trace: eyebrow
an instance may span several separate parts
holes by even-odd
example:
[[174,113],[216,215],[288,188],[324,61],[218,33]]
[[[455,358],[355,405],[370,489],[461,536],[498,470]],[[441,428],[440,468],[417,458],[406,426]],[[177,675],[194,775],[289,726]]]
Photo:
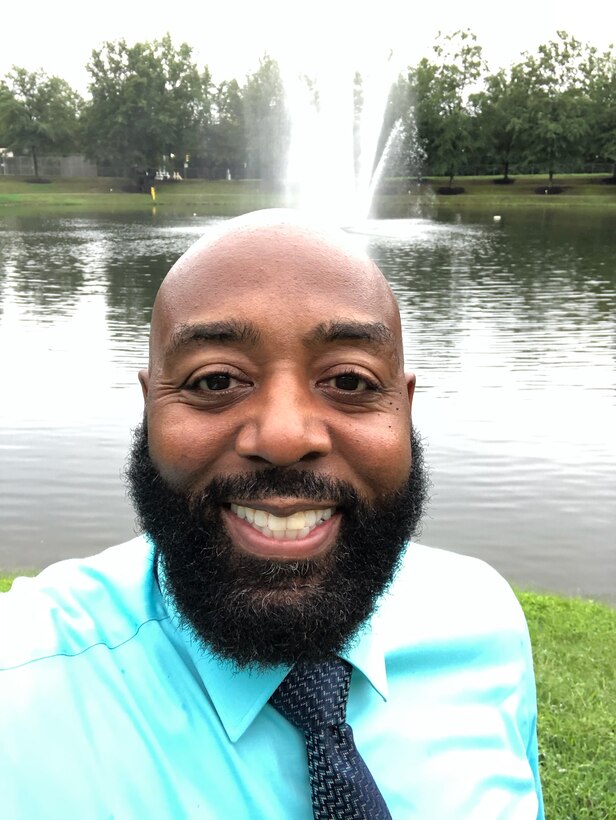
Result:
[[205,323],[187,324],[181,325],[173,332],[165,349],[165,356],[169,357],[174,355],[184,348],[211,342],[226,344],[257,344],[260,338],[260,334],[257,328],[250,323],[230,320]]
[[348,320],[334,320],[336,321],[320,323],[304,340],[310,345],[318,345],[332,343],[340,341],[357,342],[364,342],[367,347],[379,350],[386,348],[393,351],[393,356],[397,362],[398,356],[396,341],[394,335],[386,325],[380,322],[363,322]]
[[[257,327],[249,322],[234,320],[224,320],[212,322],[180,325],[172,334],[165,350],[165,357],[172,357],[183,349],[206,343],[256,345],[260,340],[261,334]],[[367,347],[381,351],[384,347],[393,351],[394,360],[398,361],[399,357],[394,336],[387,326],[379,322],[363,322],[351,320],[335,320],[319,324],[304,337],[304,342],[311,347],[342,342],[362,342]]]

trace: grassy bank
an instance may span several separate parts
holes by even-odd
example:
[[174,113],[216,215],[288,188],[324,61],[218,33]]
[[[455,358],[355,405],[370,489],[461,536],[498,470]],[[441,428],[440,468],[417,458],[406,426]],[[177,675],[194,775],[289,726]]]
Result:
[[270,191],[258,180],[209,181],[193,180],[157,185],[155,203],[149,193],[128,193],[122,190],[130,184],[129,180],[114,178],[52,178],[49,184],[32,184],[19,177],[0,177],[0,217],[6,209],[25,211],[31,208],[78,213],[108,211],[151,212],[153,207],[175,211],[212,215],[231,215],[266,207],[276,207],[284,204],[282,197]]
[[533,643],[539,710],[539,738],[541,769],[547,817],[556,820],[613,820],[616,816],[616,636],[616,610],[593,602],[521,591],[518,595],[526,615]]
[[438,193],[439,189],[448,187],[448,180],[444,178],[429,178],[419,183],[415,180],[387,179],[380,186],[381,193],[375,198],[374,206],[380,217],[414,216],[418,214],[429,215],[431,211],[446,211],[487,212],[504,214],[523,209],[547,209],[551,211],[585,209],[610,209],[616,207],[616,185],[605,183],[606,175],[572,175],[560,175],[552,181],[554,186],[561,189],[561,193],[551,194],[545,193],[549,188],[548,178],[544,175],[520,176],[510,185],[495,184],[495,177],[459,177],[454,179],[453,186],[464,189],[464,193],[453,195]]
[[[493,177],[459,177],[454,180],[454,186],[464,188],[464,193],[453,196],[439,194],[438,189],[447,185],[445,178],[431,178],[420,183],[406,179],[384,179],[374,202],[374,214],[381,217],[406,217],[441,209],[471,210],[502,212],[524,208],[616,208],[616,185],[605,184],[605,175],[593,175],[561,175],[553,183],[563,189],[558,195],[536,194],[537,189],[546,190],[548,184],[545,175],[517,177],[512,185],[496,185]],[[115,211],[151,211],[154,204],[149,194],[125,193],[122,189],[128,184],[128,180],[107,178],[53,178],[49,184],[32,184],[18,177],[0,177],[0,216],[5,209],[26,210],[30,208],[76,212]],[[176,183],[165,183],[157,185],[156,208],[202,215],[231,215],[260,208],[294,205],[293,196],[273,191],[259,180],[187,180]],[[331,193],[323,190],[324,198]]]
[[[614,639],[616,632],[616,610],[594,602],[520,591],[518,595],[526,614],[533,642],[539,706],[539,737],[541,769],[547,817],[562,820],[612,820],[616,815],[616,653]],[[10,578],[0,576],[0,592],[10,588]]]

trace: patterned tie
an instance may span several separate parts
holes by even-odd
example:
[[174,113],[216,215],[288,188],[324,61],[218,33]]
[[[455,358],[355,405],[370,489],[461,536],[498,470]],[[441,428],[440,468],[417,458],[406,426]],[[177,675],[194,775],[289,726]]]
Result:
[[356,748],[351,727],[346,722],[346,710],[352,667],[347,663],[337,658],[322,664],[296,664],[271,697],[270,702],[288,720],[305,733],[314,820],[391,820],[391,816],[382,796],[367,766]]

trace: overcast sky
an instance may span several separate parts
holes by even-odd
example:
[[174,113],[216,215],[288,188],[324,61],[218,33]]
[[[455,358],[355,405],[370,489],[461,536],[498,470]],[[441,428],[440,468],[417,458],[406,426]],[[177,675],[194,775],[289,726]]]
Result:
[[515,61],[523,51],[535,51],[539,44],[553,38],[559,28],[604,49],[616,36],[616,3],[612,0],[511,0],[505,4],[486,0],[428,0],[420,4],[405,0],[308,0],[304,4],[287,0],[210,0],[175,2],[156,0],[107,0],[98,4],[72,0],[35,0],[29,3],[6,2],[0,12],[0,77],[15,64],[33,70],[42,68],[67,80],[82,93],[86,91],[88,79],[85,67],[93,48],[99,48],[104,41],[124,38],[129,42],[157,39],[169,31],[176,45],[185,40],[193,49],[198,65],[208,64],[216,80],[236,78],[240,81],[258,66],[259,58],[266,52],[283,63],[291,62],[307,73],[346,61],[361,70],[365,62],[390,61],[403,68],[427,53],[438,31],[449,33],[461,28],[470,28],[477,36],[491,68],[505,67]]

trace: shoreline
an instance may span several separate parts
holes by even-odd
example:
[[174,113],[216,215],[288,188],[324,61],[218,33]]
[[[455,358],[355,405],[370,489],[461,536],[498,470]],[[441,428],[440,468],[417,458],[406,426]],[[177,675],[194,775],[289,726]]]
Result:
[[[156,213],[160,210],[196,215],[230,216],[256,209],[274,207],[292,207],[297,203],[292,191],[274,190],[260,180],[191,180],[158,183],[155,203],[148,193],[122,193],[129,180],[116,178],[52,178],[49,184],[30,184],[22,177],[1,176],[0,181],[0,216],[12,213],[22,214],[30,208],[47,213],[130,212]],[[408,178],[387,178],[381,181],[375,197],[371,217],[376,218],[406,218],[452,211],[505,213],[522,209],[541,209],[552,211],[602,208],[609,212],[616,207],[616,184],[605,184],[606,174],[583,175],[579,174],[561,175],[552,180],[554,185],[563,189],[562,193],[551,195],[535,194],[536,189],[549,190],[547,177],[542,174],[515,177],[515,183],[504,185],[494,183],[495,177],[458,177],[453,180],[454,187],[464,188],[465,193],[454,195],[438,194],[438,189],[447,186],[448,180],[439,176],[419,181]]]

